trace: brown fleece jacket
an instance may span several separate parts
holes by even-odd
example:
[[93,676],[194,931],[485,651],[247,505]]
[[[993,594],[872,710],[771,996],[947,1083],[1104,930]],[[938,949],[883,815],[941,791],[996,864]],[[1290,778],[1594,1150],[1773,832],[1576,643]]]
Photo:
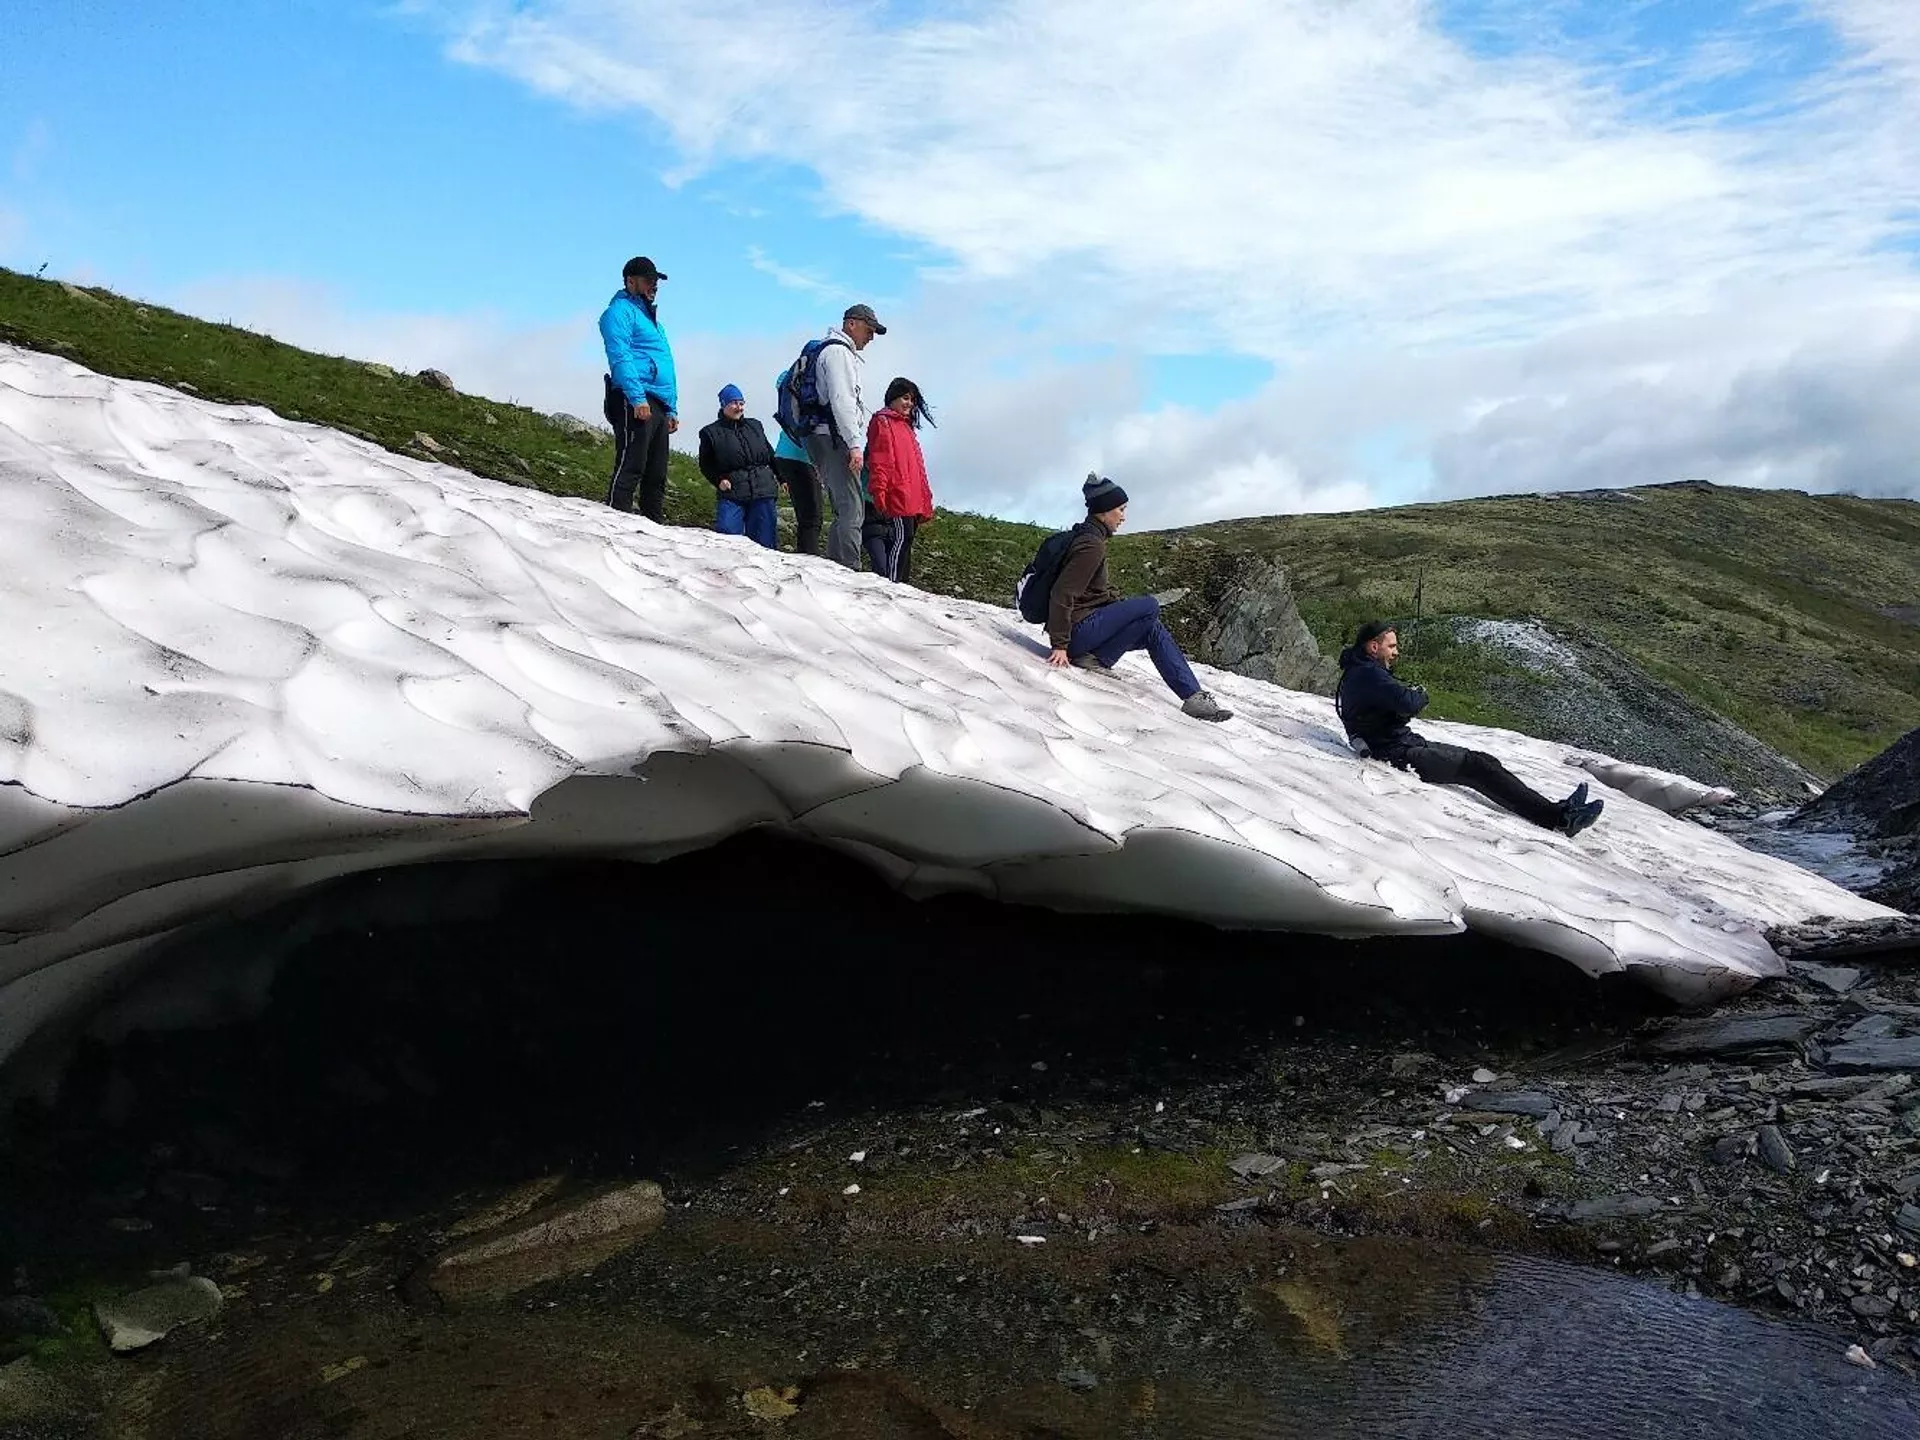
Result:
[[1097,517],[1092,517],[1077,530],[1063,559],[1050,596],[1048,626],[1049,640],[1055,649],[1067,648],[1073,627],[1093,611],[1125,598],[1110,582],[1107,569],[1107,546],[1112,534]]

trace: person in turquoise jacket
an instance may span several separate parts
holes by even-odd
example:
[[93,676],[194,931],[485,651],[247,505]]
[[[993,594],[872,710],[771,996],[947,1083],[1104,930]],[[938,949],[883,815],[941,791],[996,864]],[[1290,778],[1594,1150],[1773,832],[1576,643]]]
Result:
[[623,268],[623,288],[612,297],[598,322],[610,367],[605,379],[604,415],[615,436],[615,462],[606,503],[618,510],[633,511],[637,489],[639,514],[663,524],[669,438],[678,428],[676,378],[672,351],[657,312],[658,284],[668,278],[648,256],[629,260]]
[[[774,452],[773,466],[780,484],[788,491],[794,510],[796,526],[796,553],[814,555],[819,553],[821,521],[821,483],[807,450],[776,425],[778,439]],[[783,371],[775,382],[776,399],[784,389],[788,372]]]

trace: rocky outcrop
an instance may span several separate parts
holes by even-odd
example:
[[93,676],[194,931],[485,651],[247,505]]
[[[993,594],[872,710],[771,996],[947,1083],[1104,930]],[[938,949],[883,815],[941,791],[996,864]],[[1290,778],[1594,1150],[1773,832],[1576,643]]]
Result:
[[1793,828],[1813,832],[1837,832],[1852,836],[1855,844],[1877,858],[1883,868],[1876,882],[1861,890],[1869,898],[1912,914],[1920,914],[1920,728],[1903,736],[1880,755],[1849,772],[1819,797],[1802,808],[1789,823]]
[[1593,636],[1555,632],[1536,619],[1514,621],[1461,618],[1451,621],[1454,642],[1487,651],[1505,673],[1489,675],[1483,687],[1488,698],[1518,718],[1527,733],[1690,777],[1712,786],[1768,800],[1796,803],[1819,788],[1813,774],[1749,733],[1650,676],[1632,660]]
[[415,379],[424,386],[451,394],[458,393],[451,379],[445,372],[432,368],[420,371]]
[[1295,690],[1331,695],[1339,678],[1335,664],[1320,653],[1317,643],[1299,613],[1286,569],[1272,557],[1245,556],[1207,587],[1209,614],[1201,637],[1201,658],[1218,667]]

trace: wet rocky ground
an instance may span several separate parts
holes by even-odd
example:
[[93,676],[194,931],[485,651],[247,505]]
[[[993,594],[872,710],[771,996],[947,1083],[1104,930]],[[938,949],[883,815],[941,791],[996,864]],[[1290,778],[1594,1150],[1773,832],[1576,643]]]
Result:
[[[1561,962],[1471,939],[1392,945],[1226,934],[1154,920],[1050,916],[952,900],[913,905],[831,856],[752,840],[661,868],[501,866],[465,879],[460,917],[432,913],[449,876],[365,877],[206,944],[282,950],[266,1009],[241,1024],[84,1042],[56,1095],[15,1105],[0,1171],[0,1363],[0,1435],[936,1435],[1218,1434],[1192,1418],[1290,1355],[1289,1385],[1311,1384],[1327,1357],[1390,1353],[1449,1331],[1502,1256],[1572,1263],[1817,1327],[1810,1352],[1883,1385],[1920,1372],[1920,961],[1911,947],[1796,962],[1790,977],[1705,1016],[1677,1016],[1631,985],[1595,985]],[[447,1252],[644,1178],[659,1183],[664,1210],[610,1250],[554,1239],[508,1295],[463,1299],[432,1278]],[[218,1285],[220,1311],[126,1356],[109,1353],[94,1307],[179,1266]]]

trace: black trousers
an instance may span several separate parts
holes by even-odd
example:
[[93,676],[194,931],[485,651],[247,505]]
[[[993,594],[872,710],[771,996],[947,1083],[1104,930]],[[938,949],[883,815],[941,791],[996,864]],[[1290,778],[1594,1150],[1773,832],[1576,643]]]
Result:
[[775,456],[773,466],[777,479],[787,487],[794,509],[796,525],[796,553],[818,555],[822,514],[822,492],[818,475],[811,463]]
[[606,503],[617,510],[633,512],[637,489],[639,514],[658,523],[664,523],[664,502],[667,479],[668,441],[668,416],[663,406],[656,401],[649,402],[650,419],[644,422],[635,418],[623,392],[608,379],[603,412],[614,434],[615,460]]
[[862,530],[862,541],[872,572],[900,583],[910,583],[912,543],[919,522],[913,517],[889,517],[879,514],[870,504],[866,510]]
[[1545,828],[1557,828],[1562,822],[1561,805],[1536,793],[1489,753],[1453,745],[1421,741],[1408,748],[1395,760],[1413,771],[1426,783],[1460,786],[1474,790],[1511,813]]

